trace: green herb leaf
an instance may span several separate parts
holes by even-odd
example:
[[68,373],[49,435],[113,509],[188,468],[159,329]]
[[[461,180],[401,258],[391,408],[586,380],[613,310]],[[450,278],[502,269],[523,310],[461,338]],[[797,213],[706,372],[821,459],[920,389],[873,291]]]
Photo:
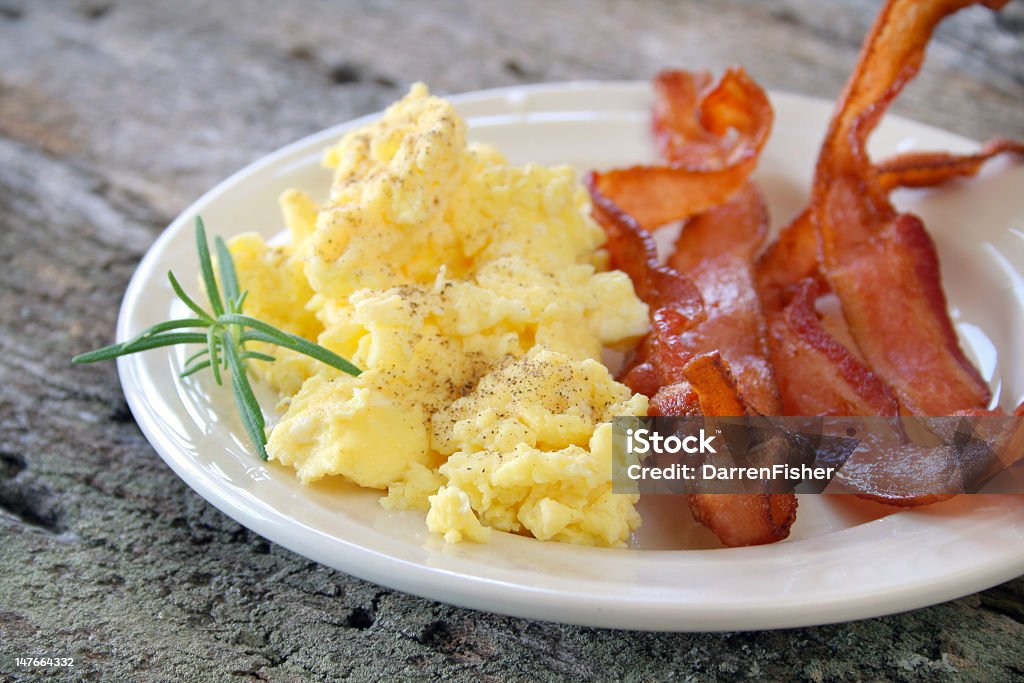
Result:
[[237,275],[232,256],[221,236],[215,236],[214,241],[220,275],[220,280],[224,295],[229,311],[240,312],[238,306],[240,299]]
[[190,367],[186,364],[186,369],[179,373],[179,378],[185,378],[201,370],[211,366],[211,360],[206,360],[195,364]]
[[266,449],[267,440],[265,430],[265,423],[262,412],[249,383],[245,367],[239,356],[237,347],[229,332],[224,332],[224,346],[231,374],[232,386],[235,400],[245,428],[256,448],[262,461],[268,460]]
[[205,311],[192,299],[187,295],[171,271],[168,271],[167,275],[173,290],[180,300],[201,318],[213,324],[213,318]]
[[241,360],[250,360],[248,359],[260,360],[268,362],[272,362],[276,360],[276,358],[267,354],[245,350],[240,355]]
[[225,312],[219,290],[214,275],[211,257],[205,231],[205,227],[201,217],[196,216],[196,242],[201,275],[214,315],[219,316]]
[[239,296],[236,303],[235,308],[233,312],[237,313],[241,313],[243,308],[244,303],[248,295],[248,290],[243,290]]
[[184,365],[186,366],[190,365],[194,361],[203,356],[209,353],[209,347],[205,347],[186,358]]
[[220,372],[220,361],[218,356],[219,334],[220,330],[219,326],[211,326],[207,331],[207,342],[210,358],[211,368],[215,381],[218,386],[222,386],[222,380]]
[[[296,335],[284,332],[252,317],[239,314],[226,314],[218,318],[218,322],[230,324],[238,324],[251,329],[242,335],[242,340],[264,341],[299,352],[354,376],[361,374],[361,370],[352,363],[331,351],[325,348]],[[252,332],[262,333],[262,338],[258,335],[254,336]]]
[[96,362],[155,348],[186,343],[205,343],[207,336],[202,333],[166,333],[145,338],[136,342],[129,348],[125,348],[125,344],[115,344],[75,356],[71,362],[77,364]]
[[132,339],[122,344],[125,349],[131,348],[137,343],[156,334],[176,329],[207,327],[213,323],[209,319],[195,318],[187,318],[167,321],[162,323],[155,324]]
[[[296,335],[278,329],[267,323],[241,313],[248,291],[240,291],[234,262],[225,242],[217,236],[214,240],[220,277],[220,288],[215,278],[204,225],[197,215],[195,234],[201,275],[213,312],[207,312],[186,293],[172,272],[168,272],[168,278],[176,296],[199,317],[170,320],[153,325],[126,342],[111,345],[75,356],[72,363],[91,363],[154,348],[180,344],[204,344],[203,348],[189,355],[179,376],[183,378],[207,368],[211,369],[216,383],[222,386],[221,366],[229,369],[234,398],[247,433],[262,460],[267,460],[265,420],[248,378],[246,360],[273,362],[275,356],[245,349],[245,342],[258,341],[293,350],[355,376],[362,371],[346,359],[325,348]],[[177,332],[173,330],[205,327],[203,332]]]

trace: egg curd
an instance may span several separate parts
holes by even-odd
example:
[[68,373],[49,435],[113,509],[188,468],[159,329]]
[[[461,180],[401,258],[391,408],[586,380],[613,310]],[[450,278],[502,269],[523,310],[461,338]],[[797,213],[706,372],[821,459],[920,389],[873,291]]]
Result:
[[646,414],[647,400],[616,381],[598,360],[605,347],[628,347],[647,331],[647,311],[624,272],[608,271],[603,232],[589,216],[589,198],[570,167],[511,166],[495,148],[466,141],[466,124],[447,103],[418,83],[377,122],[348,133],[324,154],[324,164],[334,170],[330,196],[322,206],[302,191],[290,190],[280,199],[291,242],[271,247],[255,234],[241,235],[230,242],[242,287],[249,291],[245,312],[332,349],[364,370],[355,378],[300,355],[274,347],[275,363],[253,362],[253,373],[280,392],[283,415],[268,438],[269,457],[293,468],[304,483],[335,475],[386,493],[380,501],[386,508],[425,510],[428,528],[450,542],[487,540],[492,529],[529,534],[539,539],[607,546],[623,545],[640,522],[634,495],[612,495],[611,417]]

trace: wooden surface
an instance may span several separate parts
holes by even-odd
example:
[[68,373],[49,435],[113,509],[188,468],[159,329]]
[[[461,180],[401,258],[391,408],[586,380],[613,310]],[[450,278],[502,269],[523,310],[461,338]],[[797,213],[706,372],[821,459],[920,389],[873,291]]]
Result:
[[[521,83],[575,79],[645,79],[666,65],[719,69],[740,62],[767,87],[833,98],[841,87],[878,3],[859,0],[686,3],[602,0],[567,2],[169,2],[0,0],[0,426],[0,680],[34,677],[14,665],[14,655],[75,656],[75,670],[51,673],[55,678],[149,680],[509,679],[772,679],[1011,680],[1024,674],[1024,580],[946,604],[888,618],[817,628],[745,634],[643,634],[552,625],[471,612],[393,592],[322,567],[266,542],[220,514],[177,479],[143,439],[124,402],[112,364],[71,369],[72,354],[111,341],[119,300],[138,261],[162,228],[199,194],[237,168],[302,135],[385,106],[419,78],[444,93]],[[979,139],[999,134],[1024,138],[1024,8],[1016,1],[999,17],[977,8],[956,17],[941,29],[924,73],[898,103],[895,111]]]

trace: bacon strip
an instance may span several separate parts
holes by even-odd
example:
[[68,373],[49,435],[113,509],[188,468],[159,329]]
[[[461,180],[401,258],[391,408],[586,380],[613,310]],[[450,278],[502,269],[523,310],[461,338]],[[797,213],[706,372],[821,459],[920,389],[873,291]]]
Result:
[[649,305],[653,331],[644,340],[627,364],[620,379],[634,391],[651,396],[662,386],[681,378],[682,365],[689,360],[689,354],[682,358],[662,348],[663,344],[672,344],[678,334],[705,318],[703,300],[694,283],[673,268],[658,262],[656,245],[649,232],[596,187],[597,175],[592,173],[585,179],[591,193],[593,215],[609,237],[606,246],[611,257],[611,265],[627,273],[634,283],[638,296]]
[[773,118],[773,112],[764,90],[740,67],[732,67],[725,72],[717,84],[713,84],[709,73],[678,70],[661,71],[654,79],[656,98],[653,110],[652,127],[660,154],[668,162],[678,167],[696,171],[712,171],[742,162],[755,161],[769,134]]
[[[719,350],[739,379],[742,394],[758,411],[767,414],[778,412],[780,404],[765,344],[765,326],[753,280],[752,262],[767,234],[767,213],[762,197],[753,185],[744,181],[729,202],[712,207],[690,219],[667,266],[658,266],[656,251],[643,219],[637,220],[634,198],[609,179],[625,177],[615,171],[604,174],[592,173],[588,179],[597,219],[605,226],[614,265],[626,271],[637,282],[638,294],[651,305],[652,332],[627,364],[622,378],[631,388],[651,395],[658,387],[683,380],[682,367],[696,354]],[[665,71],[655,79],[656,97],[653,120],[655,139],[673,174],[684,171],[704,179],[724,169],[744,179],[752,169],[772,123],[771,107],[762,89],[740,69],[730,69],[714,87],[707,72]],[[696,208],[687,197],[644,183],[643,206],[673,211],[671,220],[691,214]],[[665,280],[660,289],[681,293],[676,299],[651,292],[651,282]]]
[[792,525],[796,517],[798,503],[794,494],[690,494],[687,499],[695,520],[712,530],[727,547],[738,547],[767,544],[777,542],[788,537]]
[[[942,292],[935,248],[917,217],[898,214],[889,202],[887,193],[896,186],[921,187],[975,174],[983,163],[998,153],[1020,151],[1020,144],[999,140],[988,143],[977,154],[961,156],[938,153],[903,155],[872,168],[866,154],[867,137],[892,99],[919,68],[928,38],[940,19],[970,2],[909,3],[893,0],[881,12],[840,104],[819,158],[811,206],[781,236],[759,262],[758,281],[769,323],[771,350],[786,411],[797,414],[895,414],[897,407],[885,385],[890,384],[903,412],[917,414],[979,413],[987,402],[989,391],[958,345]],[[819,266],[840,297],[850,333],[871,368],[824,329],[813,302],[824,290]],[[950,496],[901,496],[869,485],[862,497],[893,505],[912,506],[937,502]],[[926,467],[927,463],[907,461],[899,467]]]
[[823,326],[814,304],[824,286],[810,277],[799,283],[793,296],[784,307],[769,317],[769,335],[772,357],[777,373],[784,414],[792,415],[897,415],[898,406],[890,391],[848,348],[834,338]]
[[[818,240],[814,225],[812,207],[808,207],[783,229],[759,260],[757,267],[758,288],[766,309],[777,309],[784,305],[784,292],[806,278],[822,279],[819,267]],[[879,183],[887,192],[897,188],[920,188],[936,186],[955,179],[976,175],[984,164],[996,156],[1007,153],[1024,155],[1024,143],[1005,139],[994,139],[985,143],[976,153],[961,155],[944,152],[914,152],[897,155],[876,164],[874,168]]]
[[[750,319],[750,310],[760,313],[752,286],[751,258],[765,235],[765,217],[759,194],[752,188],[713,217],[699,223],[689,238],[695,248],[716,250],[713,244],[725,245],[718,266],[699,266],[682,255],[677,261],[692,268],[698,277],[724,282],[724,273],[714,274],[734,266],[738,259],[744,260],[746,285],[753,300],[732,309],[726,297],[728,286],[713,291],[720,306],[715,319],[709,320],[701,295],[694,283],[669,265],[658,265],[654,242],[649,233],[598,190],[589,178],[595,218],[604,226],[609,237],[608,247],[614,266],[622,269],[633,278],[638,293],[651,307],[652,330],[623,378],[632,389],[653,395],[649,410],[650,415],[746,415],[747,407],[725,360],[718,352],[712,333],[731,319]],[[687,499],[694,518],[714,532],[726,546],[744,546],[775,542],[786,537],[796,516],[797,499],[792,494],[692,494]],[[743,242],[732,243],[734,237],[746,236]]]
[[[891,405],[878,390],[879,381],[857,355],[831,336],[820,324],[820,316],[796,315],[796,309],[782,322],[780,316],[800,282],[806,278],[821,279],[815,207],[814,203],[780,234],[777,240],[760,259],[757,271],[757,280],[770,330],[769,345],[778,378],[786,412],[792,414],[842,413],[858,402],[862,410],[872,405],[888,409]],[[1021,151],[1020,143],[993,139],[975,154],[960,156],[942,153],[918,153],[902,155],[883,162],[871,170],[884,194],[896,186],[920,187],[974,174],[985,161],[1000,153]],[[796,378],[807,371],[795,361],[794,349],[800,347],[829,349],[819,360],[832,356],[842,360],[843,367],[829,374],[822,365],[822,376],[830,379],[826,386],[817,386],[810,396]],[[934,263],[934,250],[918,234],[916,254]],[[936,298],[933,286],[929,294],[934,317],[936,307],[941,306],[939,321],[947,320],[944,298]],[[874,280],[870,273],[881,270],[882,262],[879,253],[889,245],[876,245],[875,270],[865,266],[865,282]],[[848,142],[841,137],[832,139],[837,148]],[[932,274],[925,281],[937,285],[937,274]],[[797,306],[810,312],[813,307],[800,302]],[[957,345],[952,355],[963,356]],[[843,377],[852,378],[852,383],[843,383]],[[836,402],[832,405],[828,404],[830,394]],[[886,97],[895,97],[898,87]],[[903,75],[904,83],[913,73]],[[876,334],[876,341],[887,338]],[[893,298],[902,294],[892,291]],[[859,68],[854,77],[864,72]],[[837,224],[837,231],[846,226]],[[856,395],[859,401],[850,403]],[[872,51],[866,46],[865,55]]]
[[[829,489],[856,493],[860,497],[882,503],[911,507],[934,504],[954,497],[955,493],[939,493],[964,487],[983,485],[1024,457],[1024,421],[974,421],[972,444],[937,450],[933,444],[921,445],[913,440],[894,439],[883,431],[861,434],[860,457],[854,456],[853,467],[846,467],[829,485]],[[917,427],[928,429],[940,435],[947,442],[960,425],[920,422]],[[1006,417],[1001,409],[991,410],[972,409],[955,412],[952,417]],[[906,424],[895,423],[891,426],[899,432],[908,428]],[[1013,412],[1018,417],[1024,408],[1023,404]],[[876,441],[870,444],[863,443],[865,439]]]
[[656,97],[653,126],[659,149],[668,162],[666,166],[638,166],[594,174],[592,185],[604,195],[613,198],[620,207],[648,230],[704,212],[724,202],[742,186],[753,169],[771,128],[773,113],[766,93],[739,66],[726,71],[718,83],[711,85],[709,74],[680,71],[663,71],[655,79]]
[[[621,379],[634,390],[652,396],[659,387],[685,380],[685,365],[696,355],[718,350],[733,368],[738,368],[741,395],[761,414],[777,414],[781,405],[767,353],[764,322],[753,283],[752,258],[767,232],[767,214],[759,191],[748,185],[732,201],[692,220],[683,231],[671,262],[658,265],[653,239],[640,225],[591,184],[595,218],[604,226],[609,238],[607,246],[614,266],[623,270],[633,278],[639,296],[650,305],[652,330],[628,364]],[[686,274],[679,273],[676,263],[688,269]],[[686,275],[691,275],[701,283],[700,288]]]
[[[758,262],[757,281],[770,329],[769,348],[780,386],[784,410],[789,414],[839,414],[852,410],[879,410],[881,414],[891,414],[892,403],[880,381],[856,353],[837,340],[821,325],[820,316],[813,312],[813,301],[799,300],[783,315],[794,293],[808,277],[820,281],[819,292],[829,292],[819,268],[819,249],[815,210],[821,207],[813,204],[784,229]],[[919,152],[903,154],[881,162],[870,170],[883,194],[897,187],[925,187],[976,174],[985,162],[1001,153],[1024,153],[1024,144],[998,138],[987,143],[975,154],[957,155],[941,152]],[[949,349],[944,353],[955,362],[951,374],[964,376],[969,389],[975,389],[975,401],[981,401],[977,375],[966,363],[958,346],[950,344],[951,327],[946,326],[945,302],[936,286],[938,273],[926,273],[921,283],[926,297],[925,314],[933,323],[931,339]],[[907,15],[908,9],[887,6],[868,40],[861,60],[882,58],[878,54],[895,48],[879,39],[879,25],[897,15]],[[863,107],[862,121],[879,116],[885,105],[917,70],[921,54],[891,83],[883,102]],[[852,77],[846,97],[847,106],[840,106],[836,118],[851,105],[857,82],[877,78],[874,65],[862,64]],[[881,255],[891,244],[875,244],[875,252],[861,271],[865,282],[873,282],[872,274],[884,270]],[[910,252],[925,264],[937,262],[928,241],[920,235],[904,235],[917,247]],[[857,172],[866,175],[863,147],[870,125],[854,129],[860,136]],[[905,409],[939,411],[960,405],[952,400],[942,405],[911,403]],[[830,138],[835,148],[841,148],[852,140],[834,127]],[[875,291],[863,296],[881,310],[883,303],[873,297],[887,285],[876,283]],[[815,383],[809,381],[807,362],[817,367],[822,381]],[[945,3],[944,9],[932,6],[928,12],[950,12],[967,3]],[[921,52],[928,36],[921,37],[919,26],[914,50]],[[912,326],[912,321],[897,315],[893,327]],[[933,26],[938,20],[934,14],[921,20],[923,26]],[[888,344],[889,337],[871,332],[878,344]],[[919,387],[914,393],[946,390],[942,385],[933,388]],[[893,41],[913,41],[907,28],[907,35],[886,38]],[[889,304],[904,294],[890,289]],[[837,219],[832,230],[840,233],[846,226]],[[917,336],[907,344],[906,353],[913,353]],[[883,83],[876,83],[874,93],[884,91]],[[828,371],[829,358],[840,365]],[[877,310],[876,315],[884,316],[887,311]],[[905,232],[921,232],[909,227]]]
[[[784,413],[788,415],[840,415],[895,414],[896,405],[891,393],[854,352],[830,334],[821,323],[821,318],[814,310],[814,299],[830,290],[819,269],[818,239],[809,207],[783,230],[760,258],[756,270],[756,280],[769,330],[768,345],[780,391]],[[960,156],[943,153],[915,153],[894,157],[876,166],[879,181],[887,190],[897,187],[925,187],[976,174],[984,162],[1001,153],[1020,153],[1021,143],[997,139],[987,143],[975,154]],[[803,289],[798,302],[794,297]]]
[[[796,518],[798,501],[793,494],[753,494],[691,494],[686,498],[694,519],[714,532],[724,545],[731,547],[758,545],[776,542],[788,537],[790,529]],[[661,388],[652,400],[649,409],[650,415],[695,415],[716,416],[743,415],[749,412],[740,395],[728,365],[717,352],[695,356],[685,367],[686,380]]]
[[866,149],[867,138],[894,97],[917,72],[924,57],[924,49],[936,25],[943,17],[975,2],[968,0],[941,0],[926,3],[890,0],[880,12],[841,100],[819,157],[812,197],[813,222],[819,235],[823,272],[841,302],[851,336],[874,373],[892,389],[905,413],[927,415],[947,415],[956,410],[985,407],[990,394],[987,386],[961,350],[949,317],[941,284],[936,249],[919,218],[897,214],[869,162]]
[[[798,503],[795,494],[690,494],[687,499],[694,519],[711,530],[728,547],[752,546],[777,542],[788,537],[790,529],[796,518]],[[718,353],[709,353],[695,357],[686,367],[687,380],[697,397],[701,413],[706,416],[727,416],[750,414],[728,365]]]
[[1024,143],[1007,139],[993,139],[984,144],[977,153],[962,155],[957,155],[946,152],[913,152],[897,155],[876,164],[877,181],[884,189],[889,190],[899,187],[910,187],[917,188],[934,186],[957,178],[970,177],[976,175],[985,162],[998,155],[1006,153],[1024,155]]
[[[917,217],[897,214],[887,195],[896,186],[921,187],[973,175],[988,158],[1003,152],[1022,152],[1020,143],[994,140],[975,154],[913,153],[872,166],[866,154],[866,139],[891,101],[918,70],[930,34],[943,17],[972,3],[967,0],[920,3],[890,0],[880,14],[838,107],[819,159],[811,205],[780,237],[758,264],[756,278],[768,324],[771,354],[782,378],[782,404],[790,414],[948,414],[954,410],[981,411],[988,398],[987,387],[961,351],[947,312],[934,246]],[[760,311],[741,295],[755,279],[750,264],[764,234],[757,230],[756,190],[731,180],[747,178],[771,121],[744,110],[742,78],[711,91],[707,75],[675,72],[659,77],[654,122],[655,140],[671,166],[627,169],[591,177],[591,193],[624,206],[627,211],[605,212],[605,222],[620,223],[632,213],[640,222],[617,230],[628,238],[622,260],[645,272],[642,290],[658,302],[652,306],[652,331],[625,375],[652,395],[652,413],[723,415],[745,410],[742,364],[744,343],[765,338]],[[742,502],[735,496],[690,497],[693,514],[728,544],[740,545],[779,540],[764,535],[766,527],[784,528],[786,536],[796,502],[755,495]],[[680,238],[667,286],[661,286],[652,243],[643,228],[691,217]],[[855,348],[839,343],[815,308],[815,300],[830,288],[838,294]],[[679,275],[690,275],[682,307],[674,308],[660,293],[687,280]],[[882,495],[882,502],[911,505],[934,501],[939,497],[889,499]],[[737,360],[704,353],[714,348],[737,353]],[[703,295],[703,307],[696,308],[693,288]],[[759,355],[770,373],[762,341]],[[751,528],[767,541],[743,534]]]
[[595,219],[605,230],[607,237],[606,247],[611,258],[611,267],[624,271],[632,280],[638,296],[648,304],[653,312],[663,308],[672,309],[689,320],[696,321],[703,318],[703,303],[699,292],[694,284],[671,267],[659,263],[656,245],[651,235],[631,216],[625,212],[617,203],[597,189],[597,173],[592,173],[584,180],[592,196],[592,212]]
[[[712,88],[707,73],[665,72],[657,77],[653,128],[657,144],[669,167],[639,167],[590,176],[588,183],[594,200],[595,217],[607,230],[613,263],[634,277],[640,297],[650,304],[652,330],[628,364],[622,379],[634,390],[652,395],[650,414],[746,415],[748,405],[767,415],[779,411],[780,403],[764,340],[766,331],[754,282],[753,261],[767,234],[767,213],[761,194],[747,180],[770,128],[773,115],[765,93],[740,69],[732,69]],[[724,495],[702,494],[687,497],[695,519],[709,528],[728,546],[770,543],[786,538],[797,511],[793,495],[744,494]],[[689,218],[667,266],[658,266],[656,250],[647,230],[680,218]],[[679,302],[664,294],[670,291],[683,294]]]
[[813,221],[814,213],[809,207],[783,230],[758,261],[756,272],[757,286],[762,301],[768,329],[768,345],[785,415],[896,415],[899,408],[890,391],[851,349],[837,339],[825,326],[814,305],[820,296],[830,291],[820,272],[818,260],[818,240]]
[[768,229],[768,212],[762,195],[753,184],[748,182],[726,203],[688,220],[680,234],[668,264],[693,281],[703,298],[706,315],[702,322],[681,334],[678,344],[692,355],[718,350],[727,362],[745,402],[758,413],[768,415],[778,414],[782,408],[774,372],[768,357],[765,321],[754,281],[754,259],[764,243]]

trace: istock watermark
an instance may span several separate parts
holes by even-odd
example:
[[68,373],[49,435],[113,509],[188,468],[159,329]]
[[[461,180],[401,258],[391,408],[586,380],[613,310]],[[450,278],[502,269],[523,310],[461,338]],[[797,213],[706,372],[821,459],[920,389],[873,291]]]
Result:
[[907,498],[968,493],[1024,493],[1024,421],[1020,417],[992,416],[921,417],[755,417],[616,417],[613,424],[613,491],[617,493],[836,493],[873,495],[889,498]]

